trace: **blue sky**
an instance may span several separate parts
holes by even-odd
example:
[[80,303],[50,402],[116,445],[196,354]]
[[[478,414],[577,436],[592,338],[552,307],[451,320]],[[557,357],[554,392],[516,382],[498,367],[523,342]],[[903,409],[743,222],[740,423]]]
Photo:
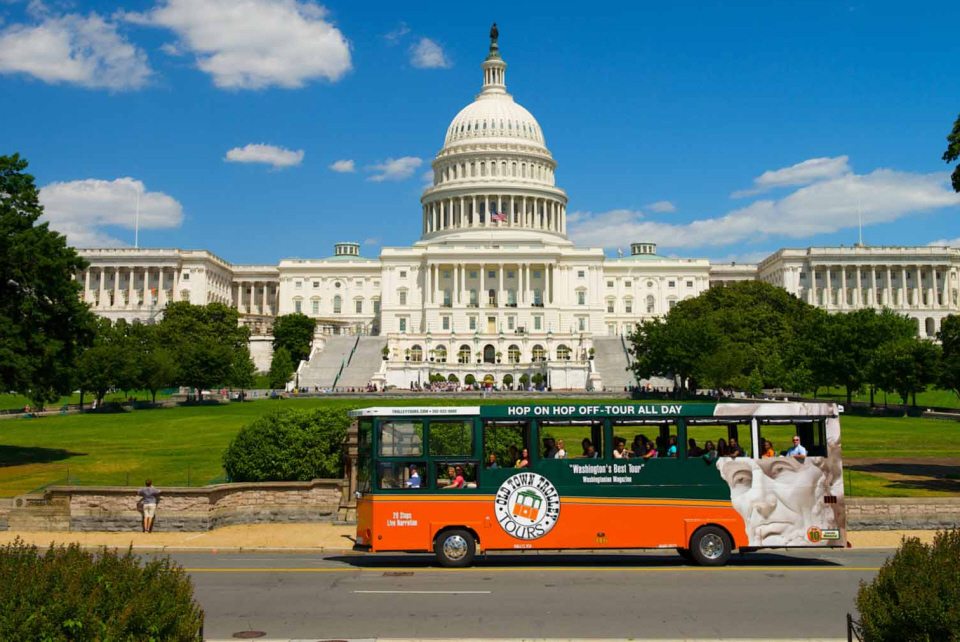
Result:
[[604,247],[610,255],[634,240],[655,240],[666,255],[749,262],[780,248],[856,243],[858,211],[864,222],[864,241],[873,245],[960,244],[960,197],[949,189],[944,140],[960,110],[960,84],[957,80],[959,4],[955,2],[646,2],[590,3],[310,2],[303,0],[128,0],[121,2],[0,1],[0,153],[19,152],[30,161],[52,224],[79,246],[133,245],[137,192],[140,196],[140,246],[208,249],[234,263],[275,263],[283,257],[328,257],[336,240],[363,241],[362,255],[374,257],[382,246],[409,246],[420,234],[419,195],[450,120],[479,90],[489,24],[498,21],[509,92],[538,118],[558,165],[557,182],[569,194],[570,235],[578,244]]

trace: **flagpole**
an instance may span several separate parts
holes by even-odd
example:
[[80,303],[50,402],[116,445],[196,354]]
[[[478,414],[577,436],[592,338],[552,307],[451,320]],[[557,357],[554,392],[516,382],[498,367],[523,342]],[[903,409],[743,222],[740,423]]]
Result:
[[140,206],[140,188],[138,184],[136,187],[136,204],[135,227],[135,248],[139,248],[138,240],[139,228]]

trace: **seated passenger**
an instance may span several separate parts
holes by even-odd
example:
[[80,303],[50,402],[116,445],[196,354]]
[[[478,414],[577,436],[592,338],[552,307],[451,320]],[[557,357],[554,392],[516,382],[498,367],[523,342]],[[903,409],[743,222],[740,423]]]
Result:
[[599,455],[594,446],[591,444],[588,445],[584,454],[584,457],[592,459],[598,458]]
[[776,456],[774,449],[771,442],[767,439],[763,439],[762,443],[763,445],[762,458],[771,458]]
[[734,457],[740,457],[747,456],[743,450],[739,445],[735,438],[731,438],[729,441],[729,444],[727,448],[727,456]]
[[497,460],[497,455],[494,453],[490,453],[488,458],[488,462],[486,466],[487,469],[498,469],[499,467]]
[[718,439],[716,447],[717,455],[721,457],[728,456],[728,448],[726,440],[723,438]]
[[515,463],[518,459],[519,453],[519,449],[513,445],[509,445],[506,465],[508,466],[515,465]]
[[643,455],[643,459],[652,459],[658,457],[658,452],[653,441],[648,441],[646,444],[646,449]]
[[648,440],[645,435],[640,434],[635,436],[631,446],[631,456],[637,458],[642,457],[646,449],[645,444]]
[[465,487],[465,480],[463,474],[463,470],[462,466],[458,465],[447,470],[451,480],[449,484],[443,487],[443,489],[460,489]]
[[694,438],[688,438],[688,456],[692,457],[701,456],[704,452],[704,450],[698,446]]
[[557,441],[557,451],[553,458],[560,459],[564,459],[567,457],[567,453],[566,453],[564,441],[562,439]]
[[555,440],[550,437],[543,438],[544,450],[544,459],[551,459],[555,457],[557,451],[556,444]]
[[588,450],[592,445],[592,441],[588,438],[584,438],[581,443],[582,445],[582,457],[588,457]]
[[665,456],[674,458],[678,456],[677,440],[676,436],[670,435],[668,442],[668,447]]
[[406,480],[405,485],[408,488],[415,489],[419,489],[421,486],[421,479],[418,473],[416,465],[411,465],[409,471],[410,469],[410,477]]
[[624,459],[629,457],[629,453],[625,449],[625,441],[622,439],[618,439],[615,443],[613,454],[613,458],[618,459]]
[[704,461],[709,465],[715,463],[718,457],[718,452],[713,442],[708,439],[705,443],[704,451],[701,456]]
[[802,461],[807,455],[807,451],[802,444],[799,436],[795,435],[793,438],[793,445],[785,452],[785,456],[792,456]]
[[530,466],[530,457],[528,448],[523,448],[520,453],[519,457],[516,462],[515,467],[518,468],[525,468]]

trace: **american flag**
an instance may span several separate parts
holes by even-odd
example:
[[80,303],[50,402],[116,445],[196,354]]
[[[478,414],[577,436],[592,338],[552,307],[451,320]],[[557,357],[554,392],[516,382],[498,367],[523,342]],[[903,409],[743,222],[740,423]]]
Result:
[[496,204],[491,203],[490,208],[490,221],[496,221],[505,222],[507,221],[507,217],[505,213],[497,211]]

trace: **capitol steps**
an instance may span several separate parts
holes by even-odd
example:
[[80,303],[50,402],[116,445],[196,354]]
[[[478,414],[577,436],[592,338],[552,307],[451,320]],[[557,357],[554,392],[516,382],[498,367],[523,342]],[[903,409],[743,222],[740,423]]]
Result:
[[629,363],[629,358],[619,336],[608,336],[593,338],[594,356],[594,364],[602,379],[604,389],[608,391],[621,391],[637,384],[632,371],[627,370]]
[[361,388],[367,386],[370,382],[372,377],[378,372],[382,362],[382,349],[388,345],[386,337],[370,336],[361,336],[351,361],[345,368],[337,384],[338,388],[348,387],[353,388]]
[[326,388],[332,387],[341,368],[350,354],[358,337],[352,336],[330,336],[325,338],[324,345],[322,349],[312,354],[311,359],[299,370],[299,385],[303,388],[311,388],[315,387]]

